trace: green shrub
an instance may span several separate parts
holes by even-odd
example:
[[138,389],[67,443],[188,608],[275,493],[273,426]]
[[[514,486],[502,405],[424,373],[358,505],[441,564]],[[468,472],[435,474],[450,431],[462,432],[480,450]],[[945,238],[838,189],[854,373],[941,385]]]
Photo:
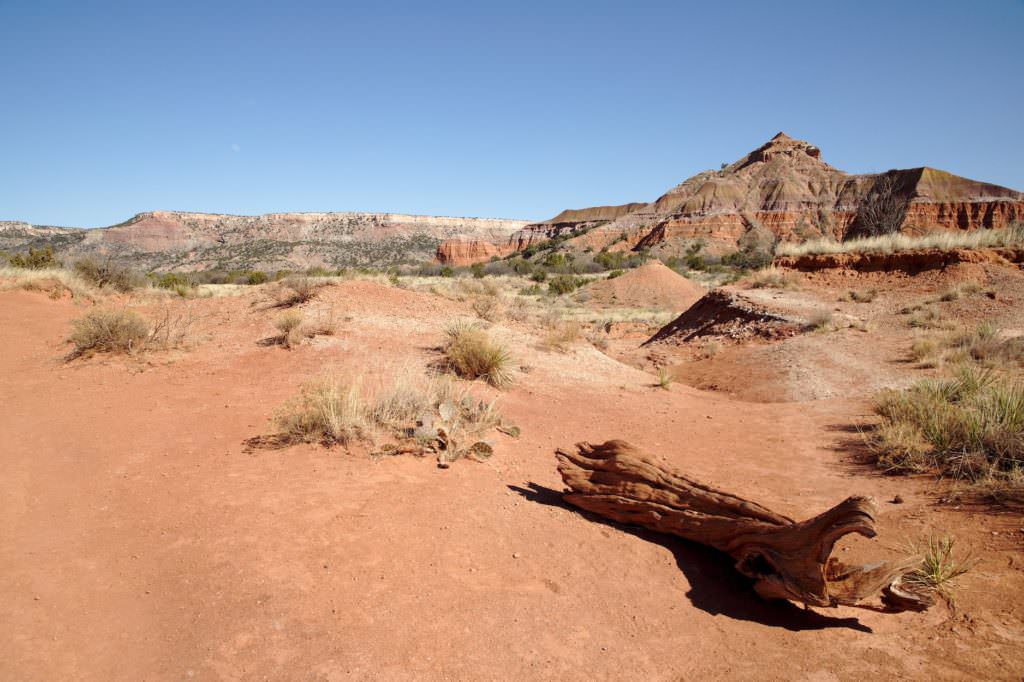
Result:
[[614,279],[619,277],[623,275],[625,272],[621,269],[617,269],[612,271],[608,274],[607,279]]
[[62,263],[54,257],[52,248],[48,246],[40,249],[30,248],[28,252],[23,254],[16,254],[8,258],[10,266],[16,268],[39,270],[37,269],[43,269],[60,268]]
[[84,316],[72,322],[72,329],[68,339],[75,347],[72,357],[86,355],[96,352],[119,353],[129,353],[142,348],[150,334],[150,326],[142,316],[131,310],[96,309],[89,312]]
[[584,284],[587,280],[571,275],[558,275],[548,283],[548,289],[550,293],[557,295],[564,295],[573,291]]
[[473,263],[470,267],[471,272],[474,278],[481,279],[487,274],[483,263]]
[[454,269],[449,266],[442,266],[439,271],[439,274],[441,277],[450,278],[454,276]]
[[267,274],[265,272],[257,271],[250,271],[245,277],[244,283],[248,285],[258,285],[266,283],[269,279]]

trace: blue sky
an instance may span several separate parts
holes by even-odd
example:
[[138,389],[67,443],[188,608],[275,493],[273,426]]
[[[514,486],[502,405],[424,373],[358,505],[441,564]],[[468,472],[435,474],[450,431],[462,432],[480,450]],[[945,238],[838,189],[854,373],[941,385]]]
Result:
[[649,200],[693,173],[734,160],[781,130],[819,145],[827,162],[853,173],[926,165],[1024,190],[1024,1],[902,2],[439,2],[75,2],[0,0],[0,217],[42,224],[97,226],[117,223],[140,211],[158,209],[240,213],[351,210],[544,219],[567,207]]

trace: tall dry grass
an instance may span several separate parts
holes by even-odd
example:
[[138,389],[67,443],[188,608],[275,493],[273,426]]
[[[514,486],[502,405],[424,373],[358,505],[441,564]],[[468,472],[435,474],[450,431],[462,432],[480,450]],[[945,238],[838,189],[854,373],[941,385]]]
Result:
[[886,254],[904,251],[927,249],[938,249],[943,250],[1011,247],[1024,245],[1024,225],[1019,224],[1005,228],[968,231],[938,230],[924,235],[912,236],[899,233],[875,237],[856,239],[841,242],[829,239],[811,240],[800,244],[786,243],[778,245],[775,252],[775,256],[796,256],[826,254],[857,253],[879,253]]

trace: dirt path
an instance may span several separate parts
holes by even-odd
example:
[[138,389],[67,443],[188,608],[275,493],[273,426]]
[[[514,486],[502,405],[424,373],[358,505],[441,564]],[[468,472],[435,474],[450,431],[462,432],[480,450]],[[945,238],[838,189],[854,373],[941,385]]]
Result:
[[[683,678],[856,679],[872,676],[1017,678],[1024,665],[1024,558],[1020,518],[933,506],[928,482],[871,476],[837,449],[861,407],[840,401],[787,404],[742,403],[677,385],[667,392],[651,388],[652,377],[584,349],[568,356],[538,353],[500,405],[524,433],[520,440],[503,439],[489,464],[462,462],[443,472],[424,459],[378,459],[310,446],[246,453],[243,440],[267,432],[272,409],[323,366],[371,368],[410,359],[426,364],[439,331],[419,295],[355,282],[330,294],[338,312],[357,317],[333,342],[289,352],[254,343],[269,326],[242,301],[207,302],[214,336],[189,353],[134,360],[61,362],[67,325],[82,309],[33,293],[0,293],[0,430],[3,434],[0,522],[0,625],[8,636],[0,674],[3,679],[675,679]],[[886,555],[928,528],[953,529],[984,561],[964,582],[958,610],[891,616],[850,609],[812,611],[759,601],[721,558],[698,547],[590,520],[561,504],[552,450],[579,440],[630,439],[701,479],[795,516],[811,516],[851,493],[906,497],[905,505],[882,504],[882,542],[851,541],[846,555]]]

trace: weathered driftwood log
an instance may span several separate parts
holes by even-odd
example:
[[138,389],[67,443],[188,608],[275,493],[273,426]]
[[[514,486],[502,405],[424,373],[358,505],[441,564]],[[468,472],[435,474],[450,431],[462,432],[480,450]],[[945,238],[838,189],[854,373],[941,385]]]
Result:
[[788,599],[816,606],[854,605],[880,594],[885,611],[923,610],[935,603],[931,593],[909,589],[903,578],[921,564],[919,559],[908,559],[894,564],[883,562],[862,566],[846,566],[830,555],[837,540],[848,533],[857,533],[870,538],[875,536],[875,507],[870,498],[851,497],[826,512],[800,523],[754,503],[693,481],[656,463],[626,442],[615,440],[600,444],[578,443],[576,453],[558,449],[559,471],[569,490],[563,497],[568,503],[619,522],[633,524],[711,546],[735,558],[737,571],[755,580],[756,593],[767,599]]

